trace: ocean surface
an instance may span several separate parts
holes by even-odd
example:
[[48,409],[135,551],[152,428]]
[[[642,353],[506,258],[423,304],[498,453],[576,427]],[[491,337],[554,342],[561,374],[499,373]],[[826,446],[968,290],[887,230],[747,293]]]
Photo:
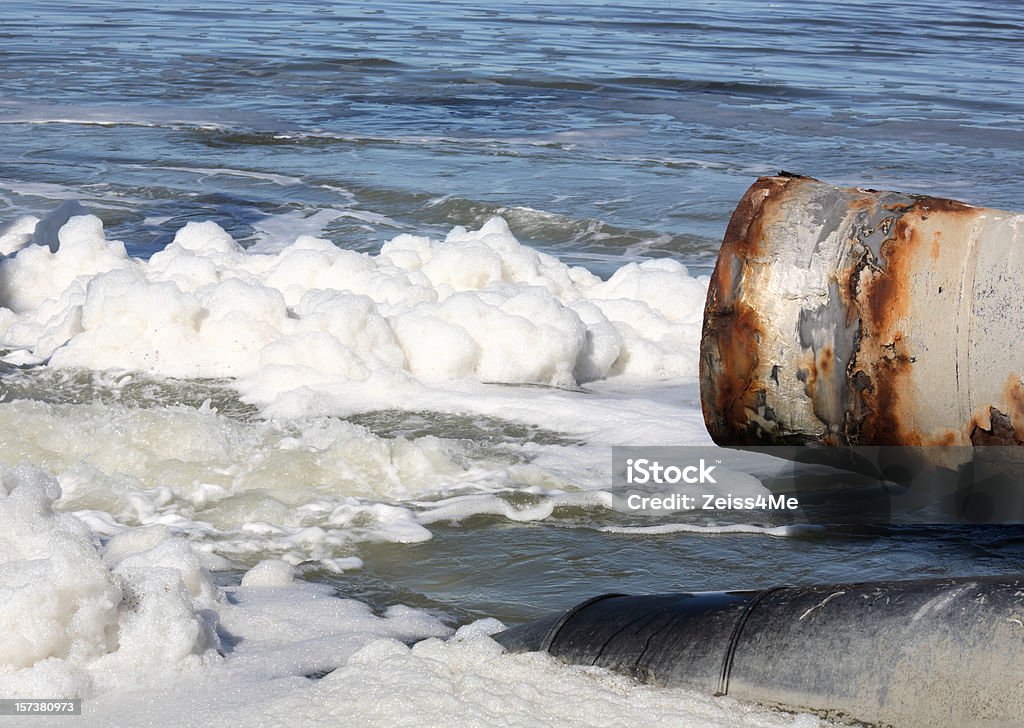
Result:
[[[491,618],[512,625],[599,594],[767,587],[778,584],[999,573],[1024,569],[1024,532],[1018,527],[797,527],[768,513],[695,514],[644,520],[611,509],[612,445],[707,445],[695,373],[706,282],[733,207],[756,177],[785,170],[840,184],[936,195],[994,207],[1024,210],[1024,21],[1013,2],[830,2],[546,3],[234,1],[203,3],[170,0],[145,8],[104,0],[82,3],[9,0],[0,6],[0,415],[0,458],[7,490],[56,509],[14,504],[0,514],[74,534],[67,549],[119,584],[131,559],[149,576],[176,565],[188,589],[174,613],[210,628],[162,662],[186,664],[195,716],[229,715],[271,695],[280,716],[305,704],[310,725],[341,711],[386,723],[412,715],[401,705],[369,715],[389,676],[435,686],[410,704],[437,706],[466,672],[537,683],[538,699],[521,695],[503,708],[530,722],[567,723],[578,716],[548,714],[542,691],[563,672],[456,642],[429,645],[450,672],[429,675],[402,644]],[[73,635],[56,608],[36,644],[0,652],[0,692],[62,690],[94,701],[98,721],[129,713],[143,698],[163,721],[190,724],[187,715],[127,680],[147,659],[93,636],[110,632],[102,621]],[[62,581],[93,594],[72,569],[45,576],[25,566],[41,555],[27,546],[5,562],[19,598],[0,608],[7,628],[30,622],[30,605]],[[669,696],[695,724],[815,725],[815,720]],[[575,672],[567,684],[612,723],[655,696]],[[314,622],[358,635],[330,654],[295,647]],[[368,682],[299,680],[363,668]],[[239,633],[265,651],[228,650]],[[328,597],[351,612],[317,612]]]

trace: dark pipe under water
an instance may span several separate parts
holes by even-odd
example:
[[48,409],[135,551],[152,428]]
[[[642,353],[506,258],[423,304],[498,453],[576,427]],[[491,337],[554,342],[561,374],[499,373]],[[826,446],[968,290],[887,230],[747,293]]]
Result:
[[630,596],[614,594],[597,597],[564,612],[501,632],[494,638],[511,652],[545,651],[570,663],[607,667],[662,686],[680,686],[793,711],[807,711],[835,719],[894,726],[1024,726],[1024,575],[787,587],[763,590]]

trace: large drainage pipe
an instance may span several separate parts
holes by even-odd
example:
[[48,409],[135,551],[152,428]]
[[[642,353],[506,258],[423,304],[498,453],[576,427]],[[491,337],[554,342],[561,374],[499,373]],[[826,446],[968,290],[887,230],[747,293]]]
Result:
[[702,408],[709,432],[718,444],[728,446],[785,444],[959,446],[948,451],[970,455],[973,446],[1024,444],[1024,295],[1024,216],[938,198],[830,186],[810,178],[782,174],[757,180],[746,193],[731,218],[710,285],[705,310],[700,362]]
[[608,595],[591,599],[566,612],[501,632],[494,638],[511,651],[545,651],[570,663],[600,666],[625,672],[659,685],[684,687],[794,711],[810,711],[827,717],[902,728],[922,726],[1022,726],[1024,714],[1024,575],[778,588],[768,590],[640,596]]

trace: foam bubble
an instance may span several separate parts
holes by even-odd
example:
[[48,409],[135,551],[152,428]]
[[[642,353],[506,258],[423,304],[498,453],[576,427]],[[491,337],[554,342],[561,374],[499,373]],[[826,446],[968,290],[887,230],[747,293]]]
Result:
[[292,565],[280,560],[264,560],[245,573],[241,581],[241,586],[245,587],[252,586],[264,586],[277,587],[286,586],[292,583],[294,579],[294,569]]

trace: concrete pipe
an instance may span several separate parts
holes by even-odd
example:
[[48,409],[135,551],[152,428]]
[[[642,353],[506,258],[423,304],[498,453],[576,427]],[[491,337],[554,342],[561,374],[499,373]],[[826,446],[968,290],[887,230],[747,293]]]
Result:
[[946,199],[830,186],[813,179],[783,174],[759,179],[747,191],[731,218],[708,291],[701,347],[700,368],[703,414],[714,441],[725,446],[784,444],[955,446],[949,452],[968,453],[977,445],[1019,445],[1024,443],[1024,294],[1024,215],[977,207]]
[[570,663],[601,666],[634,675],[659,685],[685,687],[711,694],[729,696],[787,710],[813,712],[826,717],[907,728],[922,726],[1020,726],[1024,717],[1024,575],[778,588],[761,591],[597,597],[563,613],[501,632],[494,638],[511,651],[545,651]]

